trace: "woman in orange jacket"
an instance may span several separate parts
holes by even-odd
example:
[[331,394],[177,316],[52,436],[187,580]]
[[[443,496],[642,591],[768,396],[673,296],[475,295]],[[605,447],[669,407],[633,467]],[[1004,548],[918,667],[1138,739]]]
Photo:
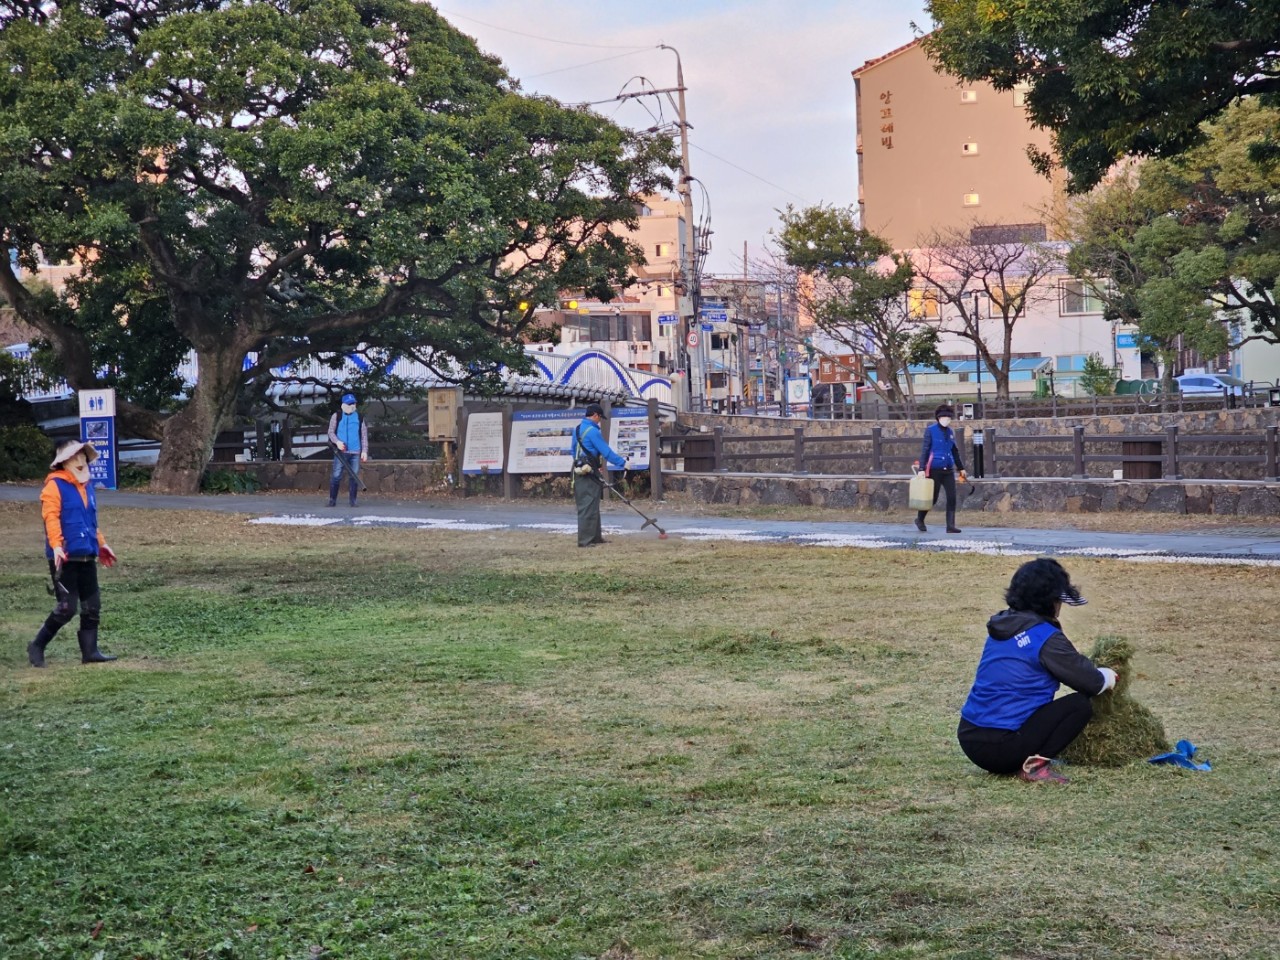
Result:
[[117,558],[97,526],[96,498],[90,480],[89,465],[98,455],[92,445],[78,441],[66,441],[59,446],[41,494],[41,505],[46,537],[46,554],[55,591],[56,605],[27,649],[29,661],[33,667],[45,667],[44,650],[58,631],[80,613],[80,626],[77,635],[83,663],[98,663],[116,660],[98,650],[98,632],[100,616],[100,593],[97,576],[97,562],[111,567]]

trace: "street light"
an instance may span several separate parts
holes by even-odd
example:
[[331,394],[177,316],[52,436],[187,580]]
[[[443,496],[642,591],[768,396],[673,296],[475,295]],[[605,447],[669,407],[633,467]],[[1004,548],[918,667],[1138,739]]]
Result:
[[978,417],[982,418],[982,370],[983,364],[980,322],[980,309],[979,294],[976,290],[973,295],[974,309],[975,355],[975,362],[977,378],[977,389]]

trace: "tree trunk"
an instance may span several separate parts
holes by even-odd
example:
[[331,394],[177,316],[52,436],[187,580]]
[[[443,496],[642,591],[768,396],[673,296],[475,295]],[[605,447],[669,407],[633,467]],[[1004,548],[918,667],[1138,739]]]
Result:
[[197,494],[202,475],[210,459],[216,437],[233,410],[243,375],[243,364],[247,351],[232,342],[209,351],[197,351],[198,379],[188,403],[165,422],[158,462],[149,487],[153,492],[182,495]]

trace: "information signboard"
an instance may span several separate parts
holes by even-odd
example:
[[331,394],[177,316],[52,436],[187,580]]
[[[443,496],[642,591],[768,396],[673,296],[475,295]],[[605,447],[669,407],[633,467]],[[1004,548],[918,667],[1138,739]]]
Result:
[[461,473],[471,475],[502,473],[504,465],[503,428],[503,416],[501,412],[473,413],[467,417],[466,432]]
[[99,390],[83,390],[78,392],[81,441],[92,444],[98,455],[94,461],[89,464],[90,482],[100,487],[113,490],[117,488],[118,478],[117,466],[116,405],[115,391],[111,389]]
[[511,474],[550,473],[570,473],[573,459],[573,433],[585,414],[584,408],[575,410],[519,411],[512,415],[510,446],[507,469]]
[[609,421],[610,428],[609,443],[614,450],[628,460],[631,469],[640,470],[648,469],[650,464],[650,437],[647,407],[617,407],[611,411]]

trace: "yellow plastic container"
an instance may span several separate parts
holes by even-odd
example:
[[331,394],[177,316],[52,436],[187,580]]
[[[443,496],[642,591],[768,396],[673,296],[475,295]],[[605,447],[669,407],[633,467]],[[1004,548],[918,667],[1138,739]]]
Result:
[[917,472],[910,481],[909,488],[909,499],[908,504],[910,509],[929,511],[933,505],[934,480],[921,472]]

